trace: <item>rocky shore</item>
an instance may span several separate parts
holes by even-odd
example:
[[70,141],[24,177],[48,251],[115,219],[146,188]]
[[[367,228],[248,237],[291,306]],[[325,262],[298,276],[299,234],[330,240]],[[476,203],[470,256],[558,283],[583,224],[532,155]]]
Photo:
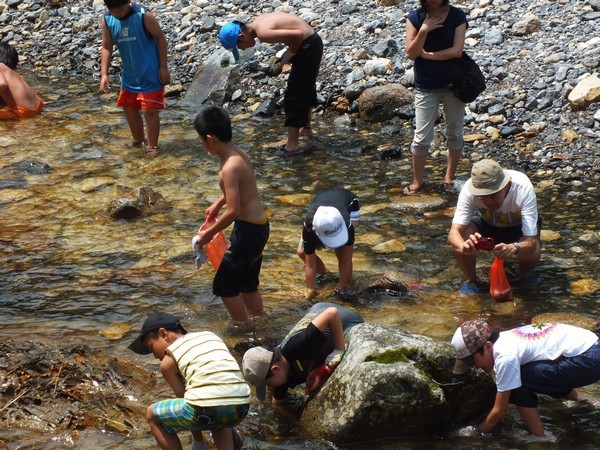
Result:
[[[511,159],[542,176],[564,179],[570,182],[600,180],[600,86],[594,86],[600,75],[600,0],[537,0],[530,2],[511,0],[463,0],[453,4],[465,10],[469,23],[465,48],[480,65],[488,81],[488,88],[477,100],[468,105],[465,133],[469,144],[487,143],[505,159]],[[222,52],[217,35],[221,25],[232,19],[250,20],[257,15],[277,10],[295,13],[313,25],[324,40],[325,49],[318,86],[321,112],[359,120],[358,97],[366,88],[400,84],[412,89],[413,65],[404,52],[405,14],[418,6],[416,1],[402,2],[398,0],[264,1],[231,0],[222,2],[203,0],[172,0],[164,2],[141,1],[156,14],[167,37],[172,83],[188,89],[196,72],[217,52]],[[15,45],[21,54],[21,66],[49,76],[71,75],[89,77],[91,85],[98,82],[100,67],[100,20],[104,7],[102,0],[0,0],[0,40]],[[269,60],[278,50],[277,46],[259,45],[254,50],[245,52],[239,66],[245,75],[230,105],[235,110],[255,111],[256,105],[268,98],[281,99],[286,76],[269,76]],[[583,81],[592,87],[585,102],[575,105],[569,95]],[[411,120],[411,107],[398,112],[400,120]],[[120,58],[113,58],[113,75],[119,76]]]

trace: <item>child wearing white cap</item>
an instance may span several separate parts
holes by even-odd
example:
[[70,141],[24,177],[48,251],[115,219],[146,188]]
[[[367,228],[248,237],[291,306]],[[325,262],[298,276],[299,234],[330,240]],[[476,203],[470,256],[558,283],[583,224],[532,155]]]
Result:
[[568,400],[587,401],[578,394],[577,388],[600,381],[600,342],[595,334],[588,330],[560,323],[542,324],[532,324],[497,333],[484,320],[471,320],[462,324],[456,331],[451,341],[456,355],[456,362],[453,373],[459,375],[464,373],[472,366],[489,373],[494,371],[496,376],[497,393],[493,408],[479,427],[481,432],[491,432],[506,414],[509,402],[515,404],[529,431],[536,436],[544,436],[544,427],[538,409],[538,393]]
[[353,270],[352,259],[355,236],[353,223],[359,220],[360,214],[360,206],[358,197],[348,190],[333,188],[319,192],[309,205],[303,226],[301,239],[297,251],[298,256],[305,262],[305,274],[306,286],[310,293],[315,292],[317,275],[326,275],[326,269],[322,260],[316,255],[316,250],[326,247],[334,249],[338,263],[340,277],[337,290],[343,291],[347,289],[351,283]]

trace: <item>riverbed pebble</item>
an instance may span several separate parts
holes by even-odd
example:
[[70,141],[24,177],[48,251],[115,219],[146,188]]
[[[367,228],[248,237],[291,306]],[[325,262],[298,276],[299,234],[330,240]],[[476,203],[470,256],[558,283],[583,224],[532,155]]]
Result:
[[[591,94],[574,109],[568,98],[582,82],[589,84],[600,76],[600,17],[597,0],[576,0],[517,2],[506,0],[463,0],[454,4],[466,12],[469,22],[465,49],[478,62],[487,78],[488,89],[467,108],[465,133],[487,135],[500,144],[502,140],[510,142],[537,123],[548,124],[540,133],[524,136],[535,150],[545,149],[566,155],[564,159],[544,158],[546,151],[528,153],[517,149],[513,155],[497,155],[504,158],[513,158],[525,167],[552,170],[558,175],[571,170],[575,161],[579,177],[600,181],[600,100]],[[219,27],[233,19],[250,20],[260,14],[273,11],[293,12],[309,22],[323,38],[325,47],[318,84],[319,97],[322,103],[317,112],[341,115],[340,126],[349,121],[344,115],[359,116],[357,96],[367,88],[389,84],[401,84],[412,90],[413,64],[404,51],[405,35],[405,14],[418,6],[417,2],[403,3],[393,0],[337,1],[257,1],[227,0],[217,3],[204,0],[173,0],[162,2],[142,1],[155,13],[167,37],[170,69],[173,83],[188,87],[199,68],[221,48],[218,39]],[[20,52],[22,65],[48,77],[70,75],[89,77],[90,86],[98,83],[100,70],[101,16],[105,8],[102,0],[54,0],[46,2],[35,0],[0,0],[0,41],[14,44]],[[244,71],[248,74],[232,99],[230,107],[248,111],[250,98],[280,98],[288,76],[271,77],[259,72],[259,63],[265,63],[281,46],[263,45],[245,53]],[[120,70],[120,58],[114,56],[110,75],[117,79]],[[579,136],[573,140],[561,138],[568,129]],[[410,109],[402,112],[404,119],[412,120]]]

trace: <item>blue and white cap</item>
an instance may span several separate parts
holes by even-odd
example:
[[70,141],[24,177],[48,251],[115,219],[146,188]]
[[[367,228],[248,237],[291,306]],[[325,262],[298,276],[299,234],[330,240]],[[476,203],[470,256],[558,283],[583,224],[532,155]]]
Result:
[[220,29],[219,34],[219,38],[222,45],[225,48],[232,51],[236,63],[239,59],[239,54],[237,46],[239,36],[243,23],[239,21],[234,21],[226,24]]

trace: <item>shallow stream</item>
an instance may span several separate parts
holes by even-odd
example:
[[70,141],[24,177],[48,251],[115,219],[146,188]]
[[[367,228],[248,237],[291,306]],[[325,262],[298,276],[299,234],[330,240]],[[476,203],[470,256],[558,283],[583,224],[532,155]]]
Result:
[[[43,116],[18,122],[0,122],[0,339],[15,338],[61,343],[85,342],[121,358],[136,359],[125,347],[150,310],[166,310],[179,316],[189,329],[215,331],[232,345],[248,335],[230,326],[228,314],[211,292],[212,268],[195,269],[190,243],[208,207],[219,195],[217,183],[218,160],[205,152],[192,127],[197,108],[173,99],[161,116],[161,155],[154,159],[123,145],[132,140],[121,109],[116,107],[116,92],[99,97],[94,80],[38,78],[25,74],[48,103]],[[406,151],[412,131],[407,127],[401,135],[384,135],[378,125],[337,128],[332,117],[316,117],[313,150],[309,155],[283,158],[275,155],[271,147],[284,136],[281,117],[265,119],[242,114],[234,117],[234,140],[247,150],[253,161],[261,195],[272,225],[271,237],[265,251],[261,282],[267,318],[259,322],[257,334],[280,338],[306,311],[302,264],[295,254],[306,204],[319,189],[342,186],[356,193],[362,202],[355,255],[356,294],[348,299],[365,319],[447,341],[461,321],[479,317],[505,328],[521,325],[540,313],[572,313],[598,320],[600,309],[598,242],[579,239],[598,230],[600,190],[587,182],[564,185],[544,170],[528,173],[537,188],[539,209],[552,239],[544,243],[538,288],[515,291],[515,303],[496,303],[488,296],[462,296],[457,293],[461,277],[446,240],[457,192],[445,190],[442,183],[445,158],[439,151],[428,163],[426,195],[442,197],[446,204],[428,212],[402,209],[401,189],[411,178],[410,156]],[[552,402],[543,404],[542,415],[555,445],[595,449],[600,437],[600,407],[592,409]],[[361,448],[543,447],[549,442],[529,439],[514,409],[493,437],[478,438],[458,437],[454,434],[363,444]],[[70,446],[80,448],[150,449],[154,444],[150,432],[127,436],[89,431],[73,436],[39,436],[23,430],[1,430],[0,438],[9,448]],[[328,443],[305,440],[294,422],[280,417],[268,408],[254,403],[248,425],[242,427],[250,448],[333,448]],[[104,212],[110,201],[140,186],[149,186],[169,200],[170,208],[129,221],[112,219]],[[360,295],[361,288],[388,272],[408,282],[411,290],[407,296]],[[403,146],[406,155],[398,160],[380,160],[377,149],[369,152],[362,149],[391,144]],[[468,147],[467,156],[478,158],[489,153],[493,143]],[[335,279],[322,285],[319,300],[332,300]],[[458,172],[460,180],[467,180],[472,162],[464,157]],[[485,276],[492,258],[479,257],[480,273]],[[333,253],[324,252],[326,264],[335,271]],[[600,399],[598,383],[584,391]],[[140,357],[140,364],[152,362]]]

